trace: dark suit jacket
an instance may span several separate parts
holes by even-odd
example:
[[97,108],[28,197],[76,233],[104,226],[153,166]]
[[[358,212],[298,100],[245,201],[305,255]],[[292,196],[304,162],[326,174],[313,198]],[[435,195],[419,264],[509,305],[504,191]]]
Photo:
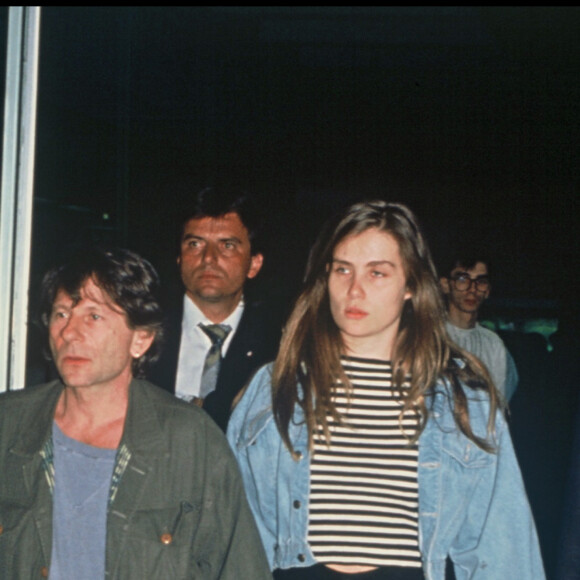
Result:
[[[276,307],[271,303],[260,301],[247,301],[239,324],[220,367],[216,390],[208,395],[203,404],[203,408],[225,432],[233,400],[258,368],[274,359],[277,353],[286,311],[284,307]],[[147,378],[153,383],[174,394],[180,344],[183,303],[180,299],[178,308],[170,313],[167,320],[164,346],[160,357],[147,374]]]

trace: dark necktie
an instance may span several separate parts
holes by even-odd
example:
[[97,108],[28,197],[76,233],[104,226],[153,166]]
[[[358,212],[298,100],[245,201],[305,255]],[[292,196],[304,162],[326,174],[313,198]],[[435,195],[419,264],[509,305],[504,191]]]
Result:
[[203,399],[210,393],[215,390],[222,356],[221,348],[223,343],[231,330],[230,326],[222,324],[214,324],[205,326],[200,324],[200,327],[211,340],[212,344],[206,356],[203,370],[199,397]]

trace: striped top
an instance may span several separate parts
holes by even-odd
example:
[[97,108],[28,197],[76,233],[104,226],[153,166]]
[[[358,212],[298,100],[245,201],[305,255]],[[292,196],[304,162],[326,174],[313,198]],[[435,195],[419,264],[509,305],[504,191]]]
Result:
[[[402,404],[399,397],[391,389],[391,363],[384,361],[342,357],[342,364],[353,387],[349,407],[345,390],[338,387],[335,404],[347,423],[342,426],[330,419],[331,445],[329,449],[323,436],[316,437],[311,469],[308,540],[317,562],[350,565],[421,567],[418,539],[418,481],[417,477],[418,451],[417,444],[409,444],[409,440],[401,430],[401,423],[408,436],[412,436],[416,427],[415,415],[411,414],[400,419]],[[410,388],[406,382],[402,388]]]

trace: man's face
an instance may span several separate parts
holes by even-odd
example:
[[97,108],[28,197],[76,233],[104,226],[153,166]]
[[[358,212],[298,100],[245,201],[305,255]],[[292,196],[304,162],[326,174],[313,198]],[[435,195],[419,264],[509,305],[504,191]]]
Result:
[[223,303],[234,308],[241,298],[246,279],[256,277],[262,265],[263,258],[261,254],[251,255],[251,247],[248,232],[237,213],[228,213],[219,217],[208,217],[192,219],[185,224],[182,235],[180,255],[178,261],[182,280],[185,286],[187,294],[202,311],[205,305]]
[[133,330],[128,326],[125,314],[109,297],[93,280],[89,279],[81,289],[79,302],[75,304],[70,296],[64,291],[59,291],[54,302],[49,323],[49,344],[56,366],[63,381],[67,387],[86,387],[116,385],[127,386],[132,377],[131,366],[133,358],[140,356],[148,349],[153,339],[153,335],[142,329]]
[[[442,285],[444,293],[448,296],[450,309],[454,309],[460,312],[471,314],[477,313],[483,302],[488,298],[490,291],[489,284],[486,289],[482,290],[477,288],[474,280],[488,276],[488,270],[486,264],[478,261],[472,269],[465,269],[462,265],[457,265],[452,271],[449,277],[442,279]],[[461,274],[466,274],[471,280],[469,287],[462,290],[458,289],[454,278]]]

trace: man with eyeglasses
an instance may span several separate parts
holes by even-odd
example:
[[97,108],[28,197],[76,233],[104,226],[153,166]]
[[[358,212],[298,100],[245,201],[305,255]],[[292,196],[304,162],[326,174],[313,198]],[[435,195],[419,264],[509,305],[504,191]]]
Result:
[[447,330],[452,339],[460,346],[480,359],[486,366],[499,392],[509,401],[517,388],[518,375],[514,360],[500,337],[494,332],[478,324],[479,309],[489,296],[491,287],[488,264],[485,260],[472,256],[465,256],[452,261],[450,269],[440,279],[442,290],[447,299],[448,315]]

